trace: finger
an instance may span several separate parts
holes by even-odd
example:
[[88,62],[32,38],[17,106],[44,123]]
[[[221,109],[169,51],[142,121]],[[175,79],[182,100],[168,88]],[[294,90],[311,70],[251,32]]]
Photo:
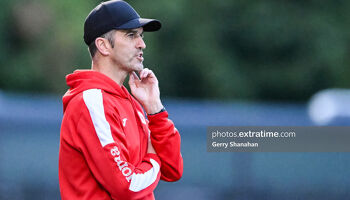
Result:
[[151,70],[149,70],[149,74],[148,75],[149,77],[153,77],[154,75],[153,71]]
[[140,73],[140,78],[142,79],[146,77],[147,76],[145,76],[148,70],[148,68],[143,69]]
[[140,80],[135,71],[134,72],[133,70],[132,75],[135,81],[136,80]]
[[153,72],[151,72],[153,71],[148,69],[144,71],[146,72],[143,73],[143,78],[146,78],[151,76]]
[[140,79],[142,79],[143,75],[145,69],[144,69],[140,71],[139,74]]

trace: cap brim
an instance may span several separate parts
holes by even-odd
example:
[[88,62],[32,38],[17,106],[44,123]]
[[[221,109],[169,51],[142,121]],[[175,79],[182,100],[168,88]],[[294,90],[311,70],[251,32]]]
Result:
[[146,32],[151,32],[158,31],[161,27],[161,22],[157,20],[153,19],[138,18],[136,19],[131,20],[124,24],[118,27],[115,28],[118,29],[131,29],[143,27],[143,30]]

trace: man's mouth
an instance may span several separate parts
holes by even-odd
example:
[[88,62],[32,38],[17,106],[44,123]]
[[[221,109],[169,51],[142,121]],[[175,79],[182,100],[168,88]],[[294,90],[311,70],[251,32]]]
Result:
[[143,53],[138,53],[140,54],[136,54],[138,55],[136,56],[139,61],[142,62],[143,62],[144,58],[143,57]]

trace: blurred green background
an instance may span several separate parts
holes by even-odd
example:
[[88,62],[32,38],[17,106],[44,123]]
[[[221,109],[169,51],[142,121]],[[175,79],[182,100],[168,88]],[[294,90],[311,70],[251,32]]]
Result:
[[[160,19],[164,24],[160,32],[146,34],[145,66],[154,70],[159,78],[163,97],[220,99],[225,100],[232,99],[253,100],[304,101],[310,98],[312,94],[322,89],[336,87],[349,87],[350,63],[349,49],[350,45],[349,23],[350,17],[348,13],[350,2],[345,0],[309,1],[271,1],[248,1],[240,0],[222,1],[204,0],[150,1],[134,0],[128,2],[144,17]],[[2,69],[0,73],[0,89],[8,90],[63,94],[67,88],[64,79],[65,75],[78,68],[90,68],[91,63],[86,46],[83,41],[83,22],[90,10],[100,2],[96,0],[81,0],[77,1],[65,0],[2,0],[0,4],[0,62]]]

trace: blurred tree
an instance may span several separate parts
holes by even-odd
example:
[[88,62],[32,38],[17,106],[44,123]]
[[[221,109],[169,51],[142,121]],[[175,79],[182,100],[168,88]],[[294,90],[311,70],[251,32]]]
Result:
[[13,1],[5,0],[6,3],[2,2],[5,6],[1,23],[4,27],[0,29],[1,53],[2,58],[1,63],[2,69],[0,75],[0,88],[23,91],[46,92],[56,92],[63,93],[66,89],[64,78],[65,74],[74,69],[76,65],[81,65],[85,67],[89,67],[89,57],[86,49],[82,44],[82,29],[85,13],[88,13],[93,4],[88,1],[74,2],[67,0],[56,1],[52,0],[42,1],[38,0],[24,1],[19,0]]
[[[350,87],[348,77],[350,73],[348,53],[350,41],[349,28],[350,17],[347,13],[350,7],[350,2],[344,0],[310,1],[274,1],[270,0],[258,1],[222,1],[202,0],[152,1],[130,0],[129,3],[134,6],[141,16],[160,19],[164,24],[160,32],[146,34],[145,66],[151,68],[158,74],[162,95],[173,97],[232,99],[304,101],[318,90],[331,87]],[[84,20],[91,9],[100,2],[96,0],[85,1],[23,0],[3,0],[0,4],[2,11],[0,15],[0,60],[2,68],[0,75],[0,88],[10,90],[33,91],[63,93],[66,89],[64,76],[77,68],[90,68],[90,59],[82,38]]]

